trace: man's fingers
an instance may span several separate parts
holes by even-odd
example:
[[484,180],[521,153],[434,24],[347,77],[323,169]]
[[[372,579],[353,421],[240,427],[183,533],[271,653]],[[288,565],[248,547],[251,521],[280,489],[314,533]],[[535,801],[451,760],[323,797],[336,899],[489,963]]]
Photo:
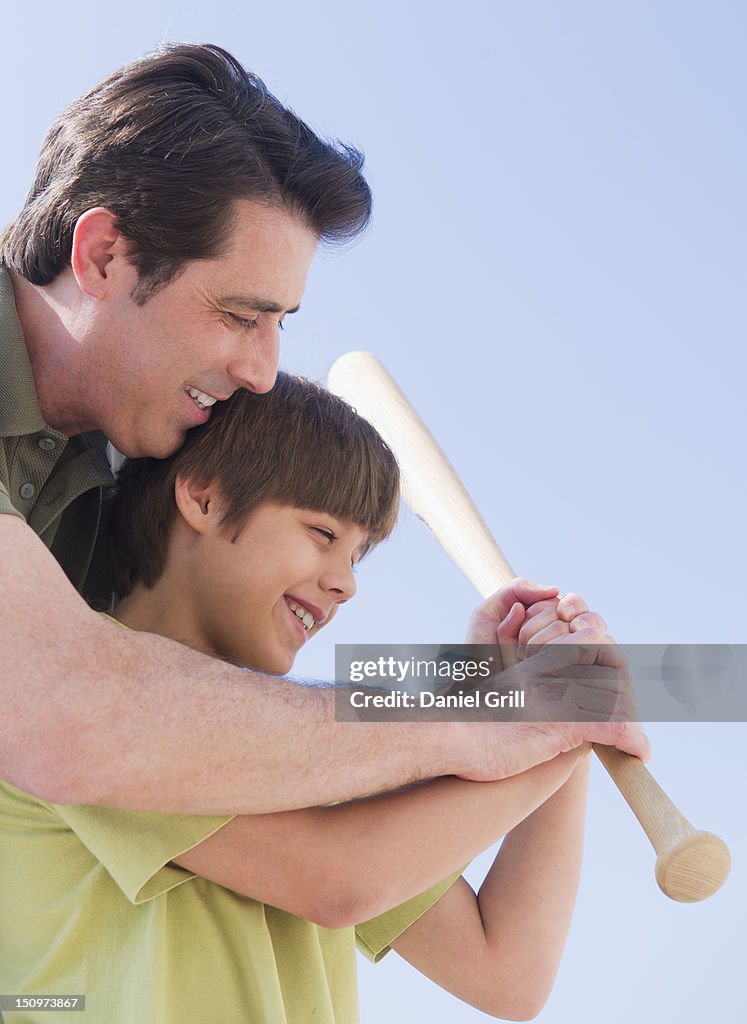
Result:
[[603,720],[609,720],[613,717],[627,719],[631,717],[631,711],[630,702],[625,694],[615,689],[593,688],[573,681],[566,691],[565,700],[575,706],[583,717],[601,715]]
[[587,723],[579,724],[577,734],[579,742],[587,741],[616,747],[624,752],[638,757],[644,762],[648,761],[650,754],[650,746],[649,741],[640,723],[636,721],[613,721],[605,723]]

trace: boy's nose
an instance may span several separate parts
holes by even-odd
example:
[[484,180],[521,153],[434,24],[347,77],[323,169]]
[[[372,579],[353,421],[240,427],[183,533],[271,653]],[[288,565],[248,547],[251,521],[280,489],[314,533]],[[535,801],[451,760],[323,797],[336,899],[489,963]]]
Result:
[[357,585],[352,566],[349,565],[345,568],[331,569],[326,572],[321,582],[324,590],[335,594],[336,603],[342,603],[352,598],[355,594],[357,589]]

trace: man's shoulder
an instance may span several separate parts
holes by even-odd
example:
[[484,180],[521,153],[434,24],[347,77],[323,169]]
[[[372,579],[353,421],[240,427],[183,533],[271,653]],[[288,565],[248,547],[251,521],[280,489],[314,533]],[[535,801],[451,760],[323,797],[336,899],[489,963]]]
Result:
[[0,436],[10,437],[44,430],[45,423],[38,406],[35,383],[21,323],[18,316],[12,284],[8,270],[0,265],[0,362],[3,368],[3,373],[0,379]]

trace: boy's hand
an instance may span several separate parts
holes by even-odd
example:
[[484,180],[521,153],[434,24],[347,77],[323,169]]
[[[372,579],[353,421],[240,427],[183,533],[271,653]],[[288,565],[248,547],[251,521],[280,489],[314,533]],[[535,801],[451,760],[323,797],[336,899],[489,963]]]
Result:
[[571,593],[558,597],[558,588],[534,583],[518,578],[486,600],[472,615],[468,629],[467,642],[471,644],[500,644],[503,649],[501,653],[506,668],[536,651],[542,646],[565,635],[589,629],[600,636],[606,634],[606,623],[597,613],[593,613],[579,595]]
[[[525,620],[527,609],[537,605],[543,606],[558,600],[558,587],[533,583],[521,578],[515,578],[510,584],[496,592],[479,606],[472,615],[469,623],[466,641],[468,644],[507,645],[517,645],[519,632]],[[516,659],[508,658],[504,667],[514,663]]]
[[[549,715],[538,714],[535,724],[527,723],[521,740],[521,728],[514,738],[516,749],[508,742],[500,753],[505,764],[516,758],[516,765],[504,772],[511,774],[585,742],[607,743],[647,760],[649,745],[639,721],[639,711],[625,655],[606,631],[606,623],[576,594],[570,593],[559,598],[557,588],[531,583],[523,579],[516,579],[486,600],[471,616],[467,643],[499,645],[503,671],[529,671],[525,686],[541,704],[545,697],[553,704],[553,686],[547,691],[542,683],[554,677],[556,685],[569,677],[572,682],[563,692],[565,721],[548,722]],[[583,718],[595,711],[599,713],[600,721],[576,721],[575,707]],[[535,666],[533,657],[519,667],[527,655],[538,655],[541,649],[544,653]],[[561,650],[570,644],[567,666]],[[559,663],[554,666],[555,658],[550,651],[558,647]],[[535,746],[546,749],[545,757],[538,756]],[[595,666],[590,678],[583,677]],[[551,660],[544,666],[545,654]],[[613,721],[603,721],[611,714]],[[467,773],[468,778],[481,778]]]

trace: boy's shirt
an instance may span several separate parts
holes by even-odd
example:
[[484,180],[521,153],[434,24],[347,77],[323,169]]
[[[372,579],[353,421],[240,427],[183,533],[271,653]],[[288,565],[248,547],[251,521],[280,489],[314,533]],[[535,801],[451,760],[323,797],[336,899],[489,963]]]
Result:
[[[372,960],[381,959],[392,941],[432,906],[457,878],[458,873],[418,897],[354,929],[328,930],[289,913],[236,894],[168,862],[202,841],[232,819],[228,816],[189,816],[48,804],[0,781],[0,992],[30,995],[85,995],[88,1018],[100,1024],[182,1024],[186,1020],[265,1021],[277,1024],[347,1024],[359,1020],[354,943]],[[47,1021],[44,1012],[6,1013],[6,1021]],[[57,1011],[56,1021],[80,1024],[78,1012]]]

